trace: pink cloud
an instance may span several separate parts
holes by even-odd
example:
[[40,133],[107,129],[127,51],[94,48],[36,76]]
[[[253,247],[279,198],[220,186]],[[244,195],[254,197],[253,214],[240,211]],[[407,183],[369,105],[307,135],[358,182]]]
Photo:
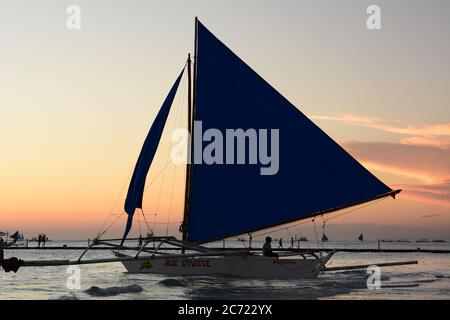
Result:
[[427,203],[433,205],[441,206],[445,207],[450,208],[450,180],[448,183],[433,185],[410,185],[392,186],[395,188],[399,187],[403,189],[404,193],[403,198],[419,202]]
[[381,142],[375,143],[351,142],[344,145],[352,155],[370,170],[375,170],[418,181],[418,184],[406,184],[393,186],[391,187],[404,189],[401,198],[438,206],[450,208],[450,123],[417,125],[395,125],[386,123],[378,118],[342,113],[312,116],[313,119],[339,122],[350,125],[370,128],[399,135],[398,143],[385,143]]
[[442,148],[450,148],[450,123],[438,124],[430,124],[419,126],[410,125],[402,126],[394,125],[385,123],[381,120],[375,117],[370,117],[341,113],[335,113],[335,114],[311,116],[312,119],[333,121],[345,123],[346,124],[371,128],[408,137],[399,139],[402,144],[417,145],[427,145]]
[[415,145],[432,146],[445,149],[450,147],[450,139],[449,141],[428,137],[411,137],[407,138],[404,138],[399,141],[403,144],[411,145]]
[[445,149],[428,146],[418,145],[407,145],[399,143],[377,143],[351,142],[344,145],[354,157],[360,161],[370,170],[375,170],[418,180],[419,184],[407,184],[391,186],[391,187],[404,189],[401,198],[439,206],[450,207],[450,149]]

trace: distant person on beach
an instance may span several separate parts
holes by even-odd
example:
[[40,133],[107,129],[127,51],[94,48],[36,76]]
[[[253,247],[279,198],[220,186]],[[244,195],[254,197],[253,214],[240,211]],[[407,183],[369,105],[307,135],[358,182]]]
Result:
[[294,239],[295,238],[291,237],[291,248],[294,248]]
[[42,235],[40,233],[38,236],[38,247],[40,247],[42,239]]
[[140,234],[139,237],[138,247],[141,247],[143,243],[142,238],[142,237]]
[[279,248],[283,248],[283,244],[282,239],[281,237],[279,240]]
[[45,247],[46,240],[48,239],[44,233],[42,236],[43,247]]
[[263,255],[269,257],[273,257],[277,258],[280,256],[276,253],[272,252],[271,244],[272,238],[270,237],[266,237],[266,241],[264,245],[263,246]]

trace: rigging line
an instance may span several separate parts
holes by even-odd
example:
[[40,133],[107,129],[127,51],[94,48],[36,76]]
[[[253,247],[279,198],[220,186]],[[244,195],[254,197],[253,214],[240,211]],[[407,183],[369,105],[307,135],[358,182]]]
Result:
[[126,186],[128,181],[129,181],[132,174],[133,173],[129,173],[127,178],[124,182],[121,189],[119,194],[118,194],[108,215],[105,219],[103,223],[98,232],[97,236],[98,238],[100,234],[107,223],[110,217],[111,216],[112,216],[118,202]]
[[[125,222],[127,219],[127,218],[123,213],[121,214],[116,214],[112,215],[119,218],[119,219],[123,219]],[[137,216],[135,221],[140,221],[141,223],[145,223],[146,221],[147,220],[142,220],[139,215]],[[157,222],[154,224],[159,225],[165,225],[168,223],[166,222]],[[169,224],[173,225],[181,223],[178,221],[176,222],[169,222]],[[151,225],[147,222],[148,226],[147,224],[149,230],[152,230]]]
[[[177,172],[178,167],[176,164],[175,166],[171,188],[170,203],[168,215],[166,229],[166,234],[164,235],[168,236],[168,232],[170,219],[172,211],[174,198],[174,191],[176,182]],[[177,113],[177,116],[175,120],[175,124],[178,125],[180,124],[177,122],[181,122],[181,117],[178,117],[180,113]],[[183,102],[185,98],[185,89],[184,91],[183,89],[181,97]]]
[[146,218],[143,208],[141,208],[141,212],[146,225],[148,230],[150,230],[153,234],[153,230],[149,224]]
[[170,199],[170,203],[169,208],[167,221],[166,228],[166,232],[165,236],[168,236],[168,231],[171,214],[173,205],[174,192],[175,186],[176,176],[177,170],[177,166],[175,166],[174,172],[171,189]]
[[97,240],[98,239],[102,236],[117,222],[123,215],[123,212],[122,215],[119,216],[114,219],[114,220],[102,233],[97,236]]
[[[110,213],[104,223],[97,236],[97,238],[100,238],[104,233],[105,235],[106,231],[119,219],[115,219],[112,224],[107,227],[104,231],[101,231],[107,223],[110,216],[118,216],[118,218],[123,217],[124,213],[123,211],[122,213],[118,214]],[[153,184],[164,171],[167,168],[171,161],[168,161],[164,166],[149,183],[147,183],[146,188],[147,188]],[[122,193],[124,188],[124,186],[122,189]],[[126,186],[126,181],[125,184]]]
[[[118,218],[123,217],[124,212],[123,212],[119,214],[110,213],[104,223],[97,236],[97,238],[99,238],[119,219],[115,219],[112,224],[111,224],[103,231],[101,231],[108,221],[109,217],[112,216],[118,215]],[[146,189],[152,185],[154,184],[161,174],[162,173],[165,171],[171,162],[172,161],[167,161],[167,162],[161,170],[157,172],[156,176],[148,183],[146,185],[145,189]],[[121,193],[122,193],[124,188],[126,184],[126,181],[124,185],[124,186]],[[117,197],[120,198],[120,195]],[[117,203],[118,199],[116,202]]]
[[316,228],[315,219],[312,220],[312,221],[314,225],[314,231],[317,244],[317,248],[320,249],[320,246],[318,237]]
[[[128,176],[128,179],[125,180],[122,187],[120,192],[114,202],[112,209],[111,209],[109,214],[104,221],[97,235],[97,238],[100,238],[111,226],[111,225],[115,223],[118,219],[114,220],[114,221],[107,229],[102,232],[102,230],[105,226],[107,224],[108,220],[115,208],[127,184],[127,183],[130,179],[134,170],[134,167],[131,172]],[[154,183],[160,175],[166,169],[170,162],[171,161],[167,161],[167,162],[164,166],[149,183],[147,183],[144,189],[144,191]],[[184,68],[188,67],[187,66],[187,63],[186,61]]]
[[[154,222],[156,222],[156,216],[158,215],[158,211],[159,211],[162,193],[163,188],[167,171],[165,169],[164,172],[162,179],[162,182],[160,186],[159,192],[156,204],[156,212],[154,218]],[[170,153],[171,152],[167,153],[166,160],[168,162],[167,167],[169,163],[172,162],[170,158]],[[175,121],[178,117],[178,115],[181,108],[179,107],[177,109],[176,107]],[[182,86],[182,92],[184,91],[185,87],[186,86]],[[179,100],[178,98],[178,105],[180,105]],[[173,130],[174,124],[173,126],[172,124],[172,132]]]
[[148,189],[154,182],[156,182],[157,179],[160,175],[168,166],[171,162],[172,161],[167,161],[164,167],[159,171],[158,172],[157,174],[150,183],[147,183],[144,189],[144,191]]
[[268,231],[262,233],[258,233],[254,236],[261,236],[269,234],[275,232],[284,230],[284,229],[293,227],[305,224],[313,221],[310,219],[308,219],[295,224],[295,225],[284,227]]
[[[342,213],[335,216],[332,216],[325,220],[327,220],[327,221],[335,219],[342,216],[359,210],[369,206],[374,205],[377,203],[387,199],[388,198],[382,198],[367,203]],[[258,233],[254,236],[261,236],[269,234],[274,232],[281,231],[287,228],[291,228],[295,227],[311,222],[313,222],[314,219],[309,220],[308,218],[308,220],[304,220],[298,223],[296,223],[292,225],[279,228],[275,229],[268,229],[270,230],[262,233]],[[329,216],[333,214],[334,213],[329,213],[325,216]]]
[[287,233],[288,233],[290,238],[292,238],[292,234],[289,229],[290,228],[286,228]]
[[364,208],[375,204],[387,199],[388,198],[382,198],[375,201],[370,202],[364,205],[353,209],[342,213],[335,216],[330,217],[325,220],[326,221],[332,220],[345,215],[353,212]]
[[140,237],[142,235],[141,224],[141,223],[140,219],[138,219],[139,233]]

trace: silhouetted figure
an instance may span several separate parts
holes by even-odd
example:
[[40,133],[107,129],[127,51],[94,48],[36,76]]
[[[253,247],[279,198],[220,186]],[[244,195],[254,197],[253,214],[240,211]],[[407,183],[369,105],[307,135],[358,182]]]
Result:
[[269,257],[273,257],[277,258],[280,256],[276,253],[272,252],[271,244],[272,238],[270,237],[266,237],[265,241],[266,241],[264,245],[263,246],[263,255]]
[[40,233],[38,236],[38,249],[40,247],[42,240],[42,236]]
[[42,239],[43,247],[45,247],[46,240],[48,240],[48,239],[44,233],[42,236]]
[[143,236],[139,235],[138,247],[141,247],[143,243],[142,237]]
[[291,237],[291,248],[294,248],[294,239],[295,238]]
[[282,239],[281,237],[279,240],[279,248],[283,248],[283,244]]

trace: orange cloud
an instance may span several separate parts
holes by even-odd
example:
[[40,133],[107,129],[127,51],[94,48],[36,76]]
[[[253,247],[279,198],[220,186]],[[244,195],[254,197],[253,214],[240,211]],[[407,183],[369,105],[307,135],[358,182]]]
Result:
[[404,199],[435,205],[450,208],[450,182],[445,184],[437,185],[412,185],[392,186],[395,188],[399,187],[404,189],[403,195],[403,199]]
[[442,148],[450,148],[450,123],[438,124],[432,124],[420,126],[406,125],[408,126],[398,126],[387,124],[375,117],[370,117],[341,113],[334,113],[327,115],[320,115],[312,116],[311,119],[322,120],[326,120],[340,122],[350,125],[362,126],[400,135],[406,135],[411,137],[401,139],[400,142],[404,144],[415,145],[427,145]]
[[399,184],[391,187],[403,189],[402,198],[404,199],[450,208],[450,149],[443,149],[429,146],[417,145],[407,145],[399,143],[374,143],[352,142],[345,145],[352,155],[360,161],[370,170],[375,170],[392,174],[396,176],[408,178],[417,181],[417,184]]
[[428,137],[411,137],[407,138],[404,138],[399,141],[403,144],[412,145],[435,146],[433,147],[443,148],[445,149],[450,147],[450,141],[442,140],[434,138]]
[[449,177],[443,177],[439,175],[434,174],[425,170],[412,170],[408,168],[403,168],[395,165],[391,165],[383,163],[379,163],[371,161],[362,160],[361,163],[367,168],[371,170],[376,170],[394,174],[395,175],[415,179],[427,184],[436,184],[443,183],[449,180]]

